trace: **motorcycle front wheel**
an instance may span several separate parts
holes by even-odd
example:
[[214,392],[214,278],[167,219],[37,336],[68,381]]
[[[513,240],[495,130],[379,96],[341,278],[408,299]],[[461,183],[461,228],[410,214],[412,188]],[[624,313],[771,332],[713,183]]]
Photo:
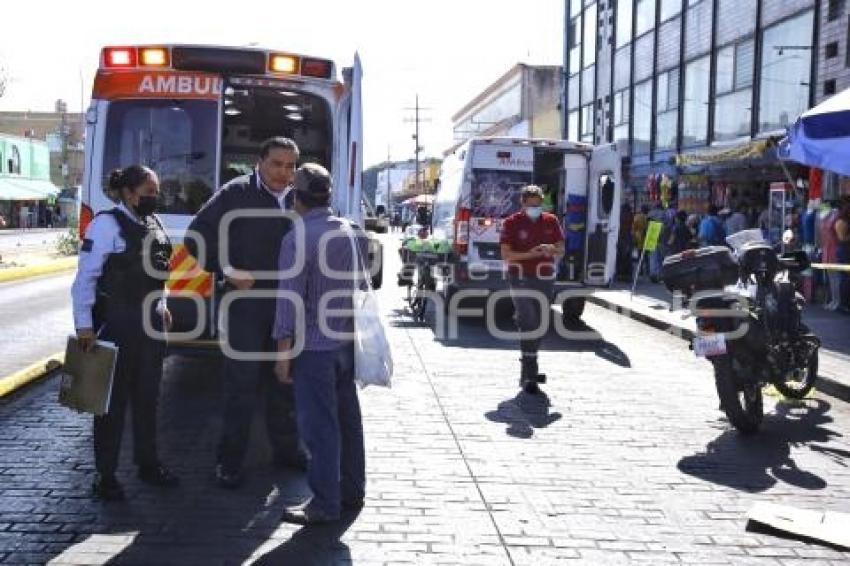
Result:
[[752,383],[736,374],[743,370],[728,354],[712,360],[715,372],[715,384],[722,409],[733,426],[742,434],[752,434],[758,431],[763,418],[763,398],[761,385],[757,383]]
[[[784,381],[779,381],[773,384],[776,388],[783,396],[793,399],[803,399],[813,388],[818,375],[818,347],[813,345],[809,354],[808,362],[805,367],[799,368],[791,372],[786,376]],[[802,337],[803,340],[812,340],[813,338]]]

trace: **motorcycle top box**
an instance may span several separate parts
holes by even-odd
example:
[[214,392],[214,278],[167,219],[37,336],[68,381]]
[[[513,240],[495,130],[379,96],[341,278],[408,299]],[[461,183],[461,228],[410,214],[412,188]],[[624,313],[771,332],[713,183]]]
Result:
[[729,248],[722,246],[709,246],[672,255],[665,259],[662,266],[661,277],[666,287],[672,292],[692,293],[697,291],[718,290],[737,282],[739,275],[739,267]]

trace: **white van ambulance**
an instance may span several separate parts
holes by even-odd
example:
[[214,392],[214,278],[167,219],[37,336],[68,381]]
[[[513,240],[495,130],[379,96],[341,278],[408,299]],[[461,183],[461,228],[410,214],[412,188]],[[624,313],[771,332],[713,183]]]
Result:
[[[439,187],[435,197],[432,221],[434,238],[449,240],[454,253],[448,269],[438,270],[438,290],[444,293],[446,305],[456,292],[468,289],[495,291],[507,288],[507,270],[500,251],[500,232],[503,220],[520,209],[520,190],[529,183],[541,186],[547,194],[546,202],[562,223],[566,239],[566,254],[558,268],[556,294],[566,288],[574,289],[609,285],[615,274],[622,180],[620,156],[615,144],[597,146],[560,140],[485,137],[471,139],[456,149],[442,164]],[[579,318],[584,310],[585,298],[576,295],[561,304],[565,318]]]

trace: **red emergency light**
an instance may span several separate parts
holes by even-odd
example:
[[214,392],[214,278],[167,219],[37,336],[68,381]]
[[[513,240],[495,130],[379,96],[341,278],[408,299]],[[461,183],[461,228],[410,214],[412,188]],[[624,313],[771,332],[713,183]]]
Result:
[[107,68],[133,68],[137,66],[137,50],[133,47],[108,47],[103,49],[103,66]]

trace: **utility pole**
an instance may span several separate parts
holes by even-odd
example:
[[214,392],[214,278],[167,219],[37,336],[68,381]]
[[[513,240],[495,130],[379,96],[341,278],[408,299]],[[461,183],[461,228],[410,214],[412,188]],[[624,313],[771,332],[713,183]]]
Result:
[[420,152],[424,149],[420,144],[420,122],[431,122],[430,118],[424,119],[420,118],[420,111],[424,110],[427,111],[431,108],[424,108],[419,106],[418,93],[415,99],[415,108],[406,108],[407,111],[414,111],[414,119],[405,119],[406,123],[415,122],[415,132],[412,137],[415,143],[415,190],[417,194],[421,194],[420,167]]
[[67,123],[67,103],[61,99],[56,101],[56,110],[60,115],[60,129],[61,151],[61,169],[63,180],[63,189],[67,189],[69,185],[68,144],[69,129]]

